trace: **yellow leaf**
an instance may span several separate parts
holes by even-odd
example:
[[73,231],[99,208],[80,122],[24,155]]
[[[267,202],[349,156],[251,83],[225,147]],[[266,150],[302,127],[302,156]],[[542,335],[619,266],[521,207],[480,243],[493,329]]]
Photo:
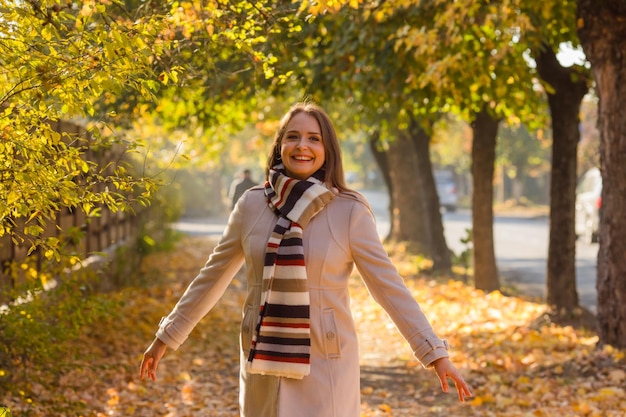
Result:
[[484,403],[483,398],[479,396],[475,396],[471,402],[469,403],[472,405],[479,406],[483,404]]
[[498,374],[492,374],[488,376],[489,381],[493,383],[501,383],[502,381],[502,379],[500,375]]
[[378,408],[382,411],[387,413],[391,413],[392,411],[391,407],[387,404],[380,404]]
[[586,402],[584,402],[584,401],[574,405],[574,411],[580,412],[581,413],[585,415],[590,413],[592,411],[592,407]]
[[14,203],[19,199],[19,195],[16,191],[12,190],[8,193],[7,198],[7,204],[10,205]]
[[606,387],[600,389],[599,394],[600,396],[607,397],[617,396],[619,397],[623,396],[625,392],[624,389],[616,387]]

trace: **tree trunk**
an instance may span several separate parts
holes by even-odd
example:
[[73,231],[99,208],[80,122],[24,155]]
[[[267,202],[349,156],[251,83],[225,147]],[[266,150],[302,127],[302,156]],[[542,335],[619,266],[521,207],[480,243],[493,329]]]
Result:
[[[368,137],[368,143],[372,154],[380,170],[388,192],[389,200],[389,217],[390,225],[394,223],[394,201],[392,197],[393,195],[393,186],[390,175],[390,169],[386,151],[382,149],[380,141],[380,131],[376,131]],[[385,241],[389,241],[391,238],[391,231],[391,226]]]
[[548,102],[551,113],[553,137],[550,200],[550,221],[547,269],[547,304],[559,313],[571,312],[580,305],[576,286],[576,275],[575,262],[576,238],[574,226],[575,220],[575,194],[577,174],[577,146],[580,139],[579,126],[579,117],[581,101],[588,90],[587,76],[583,69],[575,67],[565,68],[560,65],[552,49],[545,48],[534,56],[539,74],[551,87],[548,91]]
[[624,117],[624,99],[626,95],[626,23],[626,3],[622,0],[578,0],[579,36],[586,55],[590,62],[599,100],[598,128],[600,133],[600,161],[603,184],[597,280],[598,306],[597,314],[600,344],[609,344],[619,348],[626,348],[626,216],[624,211],[626,207],[626,117]]
[[417,167],[415,152],[412,141],[407,131],[401,131],[395,140],[390,143],[387,158],[390,168],[390,178],[392,186],[393,218],[389,240],[399,242],[406,242],[411,252],[428,256],[428,237],[425,227],[424,215],[421,203],[422,194],[416,177]]
[[430,146],[431,136],[426,133],[414,120],[411,120],[410,130],[416,152],[417,168],[416,175],[419,182],[419,187],[422,191],[422,207],[424,211],[426,221],[425,222],[426,229],[429,240],[430,257],[433,261],[433,271],[441,273],[451,273],[451,256],[445,238],[439,200],[435,184],[432,164],[430,158]]
[[500,286],[495,256],[493,232],[493,181],[495,161],[495,151],[496,139],[499,121],[495,119],[485,109],[476,115],[475,119],[472,123],[473,138],[472,149],[472,165],[471,169],[473,177],[472,211],[473,259],[475,288],[489,292],[498,290]]

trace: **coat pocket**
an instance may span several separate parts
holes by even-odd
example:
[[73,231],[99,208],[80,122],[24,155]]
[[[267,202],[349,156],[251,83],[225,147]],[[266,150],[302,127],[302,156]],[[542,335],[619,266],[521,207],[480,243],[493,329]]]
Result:
[[248,355],[251,346],[251,342],[255,325],[254,321],[255,315],[253,306],[247,305],[245,308],[240,331],[240,345],[243,352]]
[[341,356],[340,347],[339,336],[333,310],[331,309],[325,309],[322,314],[323,328],[323,337],[326,355],[329,358],[338,358]]

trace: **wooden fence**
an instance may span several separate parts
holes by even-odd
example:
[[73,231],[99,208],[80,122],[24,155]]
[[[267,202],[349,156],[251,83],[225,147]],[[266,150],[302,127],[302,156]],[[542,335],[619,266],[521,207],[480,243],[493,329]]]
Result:
[[[43,237],[60,237],[70,250],[83,260],[95,253],[105,251],[109,248],[122,242],[133,241],[137,234],[139,226],[138,217],[130,213],[118,212],[114,213],[105,206],[102,205],[99,217],[87,217],[81,209],[74,209],[62,208],[58,213],[55,222],[51,222],[46,226]],[[0,304],[8,300],[1,300],[3,290],[17,285],[22,278],[16,278],[16,272],[10,270],[9,266],[27,261],[39,269],[45,266],[43,254],[37,250],[28,255],[29,244],[14,244],[10,236],[6,235],[0,238]],[[85,159],[96,163],[102,167],[109,165],[112,171],[121,157],[123,150],[119,148],[114,147],[104,150],[96,150],[88,149],[85,155]],[[63,121],[58,123],[53,127],[58,131],[66,133],[69,137],[77,135],[88,139],[88,134],[83,127],[76,124]],[[18,228],[23,225],[23,220],[16,222]]]

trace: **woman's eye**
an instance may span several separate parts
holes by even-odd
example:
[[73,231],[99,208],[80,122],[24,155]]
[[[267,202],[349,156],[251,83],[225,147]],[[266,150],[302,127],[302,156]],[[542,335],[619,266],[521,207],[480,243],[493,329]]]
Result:
[[295,135],[288,135],[286,138],[286,139],[291,140],[296,140],[299,138]]
[[312,136],[314,137],[310,137],[309,140],[314,141],[318,141],[322,140],[318,137],[316,136]]

